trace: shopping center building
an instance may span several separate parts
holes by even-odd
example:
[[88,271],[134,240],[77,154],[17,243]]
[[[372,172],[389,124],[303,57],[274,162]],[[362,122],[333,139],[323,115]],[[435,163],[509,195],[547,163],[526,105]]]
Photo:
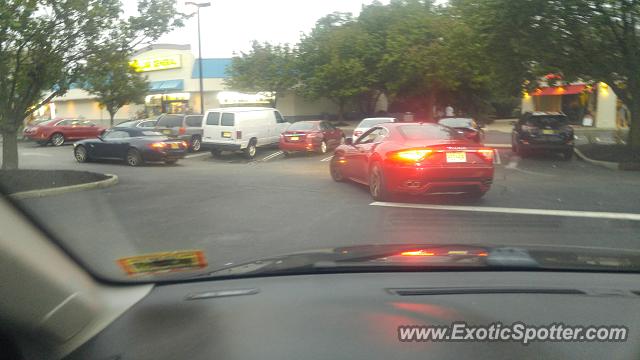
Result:
[[[190,112],[199,113],[202,100],[206,109],[229,106],[269,106],[271,99],[265,94],[244,94],[232,91],[225,86],[226,69],[231,63],[231,58],[206,58],[202,60],[203,86],[203,99],[200,98],[199,79],[199,60],[193,54],[189,45],[155,44],[141,49],[135,52],[130,62],[146,76],[149,83],[149,92],[143,104],[128,105],[119,110],[115,117],[115,123],[131,119],[156,116],[162,113],[179,113]],[[53,99],[47,110],[48,115],[53,118],[84,118],[106,126],[109,121],[109,113],[100,106],[95,97],[84,90],[76,87],[68,91],[64,96]],[[336,105],[325,99],[310,101],[293,94],[279,94],[277,106],[284,116],[293,119],[302,119],[331,116],[337,113]]]

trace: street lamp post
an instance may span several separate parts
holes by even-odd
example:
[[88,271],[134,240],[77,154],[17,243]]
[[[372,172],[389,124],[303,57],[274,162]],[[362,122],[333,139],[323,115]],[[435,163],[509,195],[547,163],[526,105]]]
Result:
[[185,5],[192,5],[197,7],[197,12],[198,34],[198,51],[199,59],[198,63],[199,67],[199,84],[200,102],[200,106],[201,114],[204,114],[204,106],[203,83],[203,71],[202,62],[203,62],[201,50],[201,45],[200,22],[200,8],[208,7],[212,4],[209,2],[200,3],[190,2],[186,2]]

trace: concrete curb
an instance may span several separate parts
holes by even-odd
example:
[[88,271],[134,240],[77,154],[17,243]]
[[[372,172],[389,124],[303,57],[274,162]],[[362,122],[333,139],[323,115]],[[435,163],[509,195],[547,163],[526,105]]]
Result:
[[577,147],[574,147],[574,151],[579,158],[591,164],[607,168],[613,170],[620,170],[620,164],[615,162],[600,161],[589,158],[582,153]]
[[8,195],[13,199],[20,200],[34,198],[38,198],[63,194],[65,193],[74,192],[92,189],[105,188],[113,186],[118,183],[118,176],[113,174],[104,174],[110,178],[107,179],[89,183],[80,184],[67,186],[36,190],[20,192]]

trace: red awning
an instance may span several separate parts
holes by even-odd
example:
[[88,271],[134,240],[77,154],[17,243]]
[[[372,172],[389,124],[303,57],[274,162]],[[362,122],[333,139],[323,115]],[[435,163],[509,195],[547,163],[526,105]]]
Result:
[[564,86],[552,87],[547,87],[539,88],[531,92],[530,95],[535,96],[542,96],[563,95],[567,95],[578,94],[582,93],[585,89],[587,85],[568,85]]

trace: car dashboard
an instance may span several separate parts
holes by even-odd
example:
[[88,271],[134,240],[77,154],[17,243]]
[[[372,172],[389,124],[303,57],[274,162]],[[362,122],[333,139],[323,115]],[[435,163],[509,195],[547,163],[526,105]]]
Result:
[[[605,358],[628,359],[640,357],[640,276],[634,274],[560,272],[462,272],[358,273],[282,276],[182,283],[156,286],[150,293],[99,334],[69,355],[68,359],[405,359],[530,359]],[[462,342],[400,341],[398,327],[406,325],[449,325],[460,321],[475,325],[524,323],[537,326],[561,323],[568,325],[622,325],[628,327],[630,336],[626,342],[535,342],[525,345],[518,342]]]

